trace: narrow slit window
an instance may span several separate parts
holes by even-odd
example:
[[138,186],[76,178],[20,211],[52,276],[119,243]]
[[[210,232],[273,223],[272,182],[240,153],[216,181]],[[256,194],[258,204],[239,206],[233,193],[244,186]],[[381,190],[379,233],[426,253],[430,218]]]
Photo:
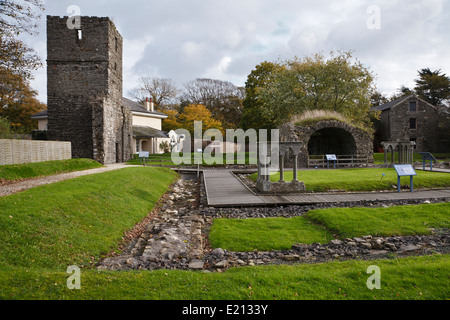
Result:
[[77,29],[77,40],[80,40],[78,41],[82,40],[82,35],[83,37],[82,33],[82,30],[81,29]]

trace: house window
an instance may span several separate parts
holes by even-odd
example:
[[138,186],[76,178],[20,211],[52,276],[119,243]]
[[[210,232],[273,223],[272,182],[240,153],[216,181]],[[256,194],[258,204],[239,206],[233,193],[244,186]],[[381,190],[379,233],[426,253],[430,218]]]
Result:
[[416,118],[410,118],[410,129],[417,129],[417,123]]
[[416,112],[417,110],[417,105],[416,101],[411,101],[409,105],[409,111],[412,112]]

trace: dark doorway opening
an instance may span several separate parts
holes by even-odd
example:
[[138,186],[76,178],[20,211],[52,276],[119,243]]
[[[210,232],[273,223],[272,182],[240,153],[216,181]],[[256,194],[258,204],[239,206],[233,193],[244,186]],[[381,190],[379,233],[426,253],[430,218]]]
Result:
[[309,155],[322,155],[326,154],[347,155],[357,155],[357,149],[355,140],[352,134],[343,129],[337,128],[325,128],[315,132],[311,137],[308,145],[308,149]]

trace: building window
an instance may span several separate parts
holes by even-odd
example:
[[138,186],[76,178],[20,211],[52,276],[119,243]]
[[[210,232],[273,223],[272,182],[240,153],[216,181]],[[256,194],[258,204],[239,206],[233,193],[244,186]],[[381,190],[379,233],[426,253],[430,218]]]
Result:
[[410,118],[410,129],[417,129],[417,123],[416,118]]
[[410,138],[410,142],[414,142],[415,144],[414,149],[418,148],[417,147],[417,138]]
[[82,30],[81,29],[77,29],[77,40],[80,41],[82,40]]
[[140,152],[141,151],[140,148],[140,140],[137,139],[136,142],[136,152]]
[[409,105],[409,111],[412,112],[416,112],[417,110],[417,105],[416,101],[411,101]]

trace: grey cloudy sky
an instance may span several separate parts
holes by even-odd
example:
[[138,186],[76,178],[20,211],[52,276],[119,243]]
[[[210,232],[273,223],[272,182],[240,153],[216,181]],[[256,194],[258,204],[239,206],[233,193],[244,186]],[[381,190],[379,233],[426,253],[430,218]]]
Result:
[[[70,5],[80,6],[82,16],[107,16],[112,18],[124,39],[124,95],[136,85],[139,77],[145,75],[172,79],[181,87],[185,82],[204,77],[228,81],[240,86],[244,85],[248,75],[260,62],[282,60],[297,57],[309,56],[315,53],[342,50],[353,50],[355,56],[376,75],[377,89],[390,96],[402,85],[413,87],[418,70],[422,68],[441,69],[445,73],[450,73],[449,57],[450,53],[450,0],[372,0],[367,1],[347,0],[332,1],[310,0],[128,0],[46,0],[45,4],[46,10],[41,21],[40,35],[36,38],[26,38],[26,42],[37,51],[45,62],[46,54],[45,15],[65,16]],[[46,69],[42,68],[38,71],[32,85],[39,93],[39,98],[46,102]],[[376,12],[371,10],[371,6],[378,8],[380,13],[380,28],[370,29],[367,24],[373,25]]]

